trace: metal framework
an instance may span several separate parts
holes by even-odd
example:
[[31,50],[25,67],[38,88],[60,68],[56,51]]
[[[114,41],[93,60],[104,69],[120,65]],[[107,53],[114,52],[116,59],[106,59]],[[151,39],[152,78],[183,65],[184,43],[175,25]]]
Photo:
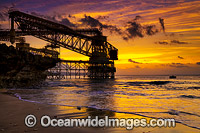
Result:
[[97,79],[95,78],[101,79],[110,78],[108,77],[114,78],[114,72],[116,71],[113,62],[104,63],[98,64],[100,63],[92,63],[92,65],[90,61],[85,61],[65,60],[61,60],[55,67],[48,70],[48,79],[59,79],[84,78],[88,77],[92,79]]
[[61,60],[55,67],[48,70],[48,79],[66,79],[70,78],[68,79],[75,78],[86,78],[87,75],[88,77],[88,71],[89,61],[79,61],[65,60]]
[[89,32],[88,30],[86,31],[82,30],[76,31],[64,25],[60,24],[47,20],[31,15],[22,12],[16,11],[15,11],[8,13],[10,14],[11,22],[11,32],[13,32],[14,26],[14,21],[18,26],[18,28],[22,30],[24,33],[35,36],[36,37],[41,39],[52,43],[68,49],[84,55],[91,57],[99,52],[103,52],[107,56],[106,58],[110,59],[109,54],[110,50],[118,50],[113,46],[107,42],[106,37],[102,36],[89,36],[79,33],[85,32]]
[[[116,70],[114,66],[114,60],[118,59],[117,55],[118,49],[116,48],[107,41],[107,37],[102,35],[101,31],[97,29],[77,29],[75,30],[61,24],[44,19],[18,11],[13,11],[8,14],[11,19],[11,28],[9,36],[10,36],[10,42],[14,44],[16,34],[20,36],[21,35],[31,35],[46,41],[49,42],[53,46],[58,47],[62,47],[84,55],[90,57],[90,61],[62,61],[58,64],[60,68],[56,67],[54,69],[62,74],[62,70],[66,70],[65,78],[69,75],[74,74],[76,79],[77,74],[80,78],[81,73],[80,72],[84,71],[85,75],[91,78],[113,78]],[[19,31],[15,32],[14,23],[18,26]],[[52,77],[58,78],[55,73]],[[61,77],[63,76],[58,76]]]
[[20,50],[29,52],[33,54],[34,55],[40,55],[44,57],[44,56],[54,58],[58,58],[59,52],[53,50],[43,49],[45,48],[41,49],[40,49],[29,47],[25,48],[25,47],[21,49]]
[[[10,31],[8,30],[0,30],[0,41],[10,41]],[[16,36],[15,37],[15,41],[18,42],[25,42],[25,38],[20,36],[24,36],[28,34],[26,34],[21,31],[15,31]]]

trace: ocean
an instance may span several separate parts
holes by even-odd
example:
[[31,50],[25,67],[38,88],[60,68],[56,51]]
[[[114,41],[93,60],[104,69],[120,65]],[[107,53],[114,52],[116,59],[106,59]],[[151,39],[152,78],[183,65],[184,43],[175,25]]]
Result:
[[59,105],[57,106],[84,107],[108,110],[121,113],[137,114],[138,115],[155,118],[174,118],[176,121],[188,126],[200,129],[200,76],[179,76],[175,79],[171,79],[167,76],[116,76],[116,79],[93,80],[89,79],[69,79],[57,80],[53,81],[47,80],[45,84],[39,87],[34,88],[30,89],[15,89],[11,90],[16,93],[14,94],[22,100],[46,104]]

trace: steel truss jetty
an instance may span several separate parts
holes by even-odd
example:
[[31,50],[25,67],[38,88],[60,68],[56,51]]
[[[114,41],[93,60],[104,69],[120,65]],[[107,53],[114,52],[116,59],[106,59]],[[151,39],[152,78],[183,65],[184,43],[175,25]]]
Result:
[[[116,69],[114,65],[114,60],[118,60],[118,49],[116,48],[107,41],[107,37],[102,35],[102,33],[99,29],[95,28],[91,29],[73,29],[65,25],[32,15],[18,11],[10,11],[9,13],[11,29],[8,31],[0,31],[0,36],[1,34],[0,41],[10,41],[13,45],[17,40],[20,43],[16,43],[16,47],[17,47],[23,50],[44,56],[48,56],[54,58],[59,58],[59,50],[61,47],[78,53],[83,55],[89,57],[88,61],[63,60],[61,58],[57,66],[48,70],[48,78],[50,79],[75,78],[79,78],[83,77],[103,79],[108,78],[114,78],[115,76]],[[50,43],[44,47],[46,48],[41,49],[31,48],[24,40],[22,36],[27,36],[25,35],[30,35],[48,42]]]

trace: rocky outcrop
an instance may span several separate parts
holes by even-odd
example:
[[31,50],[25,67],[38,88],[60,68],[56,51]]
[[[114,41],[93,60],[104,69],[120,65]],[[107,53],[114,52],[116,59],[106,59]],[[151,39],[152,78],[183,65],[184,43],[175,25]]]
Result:
[[45,80],[47,76],[47,74],[46,70],[55,66],[58,61],[58,59],[51,58],[49,57],[43,57],[40,55],[34,55],[31,53],[15,49],[13,46],[9,46],[9,47],[5,44],[0,44],[0,88],[11,88],[26,87],[34,85],[40,82]]

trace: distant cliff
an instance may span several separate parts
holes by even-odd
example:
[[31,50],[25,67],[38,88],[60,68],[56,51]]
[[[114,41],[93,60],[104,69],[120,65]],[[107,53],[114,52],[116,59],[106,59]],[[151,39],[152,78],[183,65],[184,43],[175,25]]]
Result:
[[16,50],[15,47],[11,46],[8,47],[6,44],[0,44],[0,88],[7,88],[24,87],[31,86],[46,79],[47,74],[46,70],[55,66],[58,61],[58,59],[54,59],[49,57],[43,57],[40,55],[34,55],[28,52]]

